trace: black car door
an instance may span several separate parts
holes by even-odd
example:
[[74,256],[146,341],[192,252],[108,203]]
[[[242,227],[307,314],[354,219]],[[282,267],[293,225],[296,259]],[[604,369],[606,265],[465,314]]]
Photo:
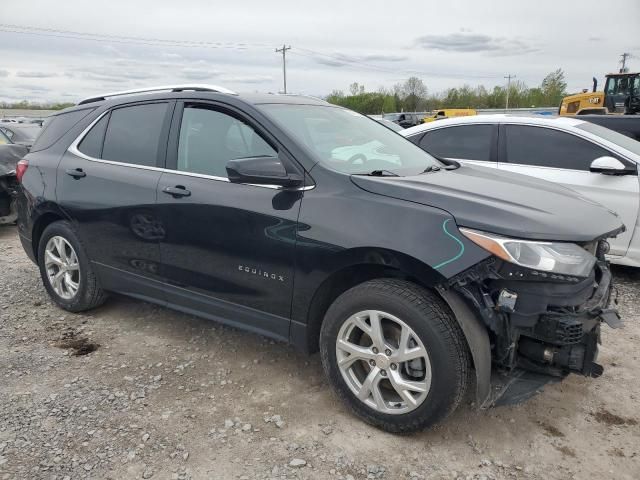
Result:
[[175,102],[163,101],[121,106],[100,115],[70,147],[64,155],[58,168],[57,187],[58,202],[73,220],[80,237],[105,289],[124,292],[142,297],[161,298],[163,293],[158,272],[160,256],[159,242],[165,233],[157,213],[156,191],[164,159],[171,112]]
[[212,103],[178,102],[172,124],[166,165],[173,172],[165,171],[160,178],[157,197],[166,233],[161,242],[162,275],[167,279],[167,299],[173,306],[187,311],[196,310],[217,320],[241,323],[246,327],[288,340],[290,308],[293,283],[295,236],[302,191],[284,191],[276,187],[229,183],[225,167],[229,160],[247,157],[273,157],[278,155],[279,144],[245,114],[229,107]]

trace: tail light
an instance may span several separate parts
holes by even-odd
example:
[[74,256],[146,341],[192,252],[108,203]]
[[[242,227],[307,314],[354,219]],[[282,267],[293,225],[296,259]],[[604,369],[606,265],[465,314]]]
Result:
[[27,170],[29,164],[28,160],[24,159],[22,159],[17,163],[16,170],[16,177],[19,183],[20,182],[21,182],[24,175]]

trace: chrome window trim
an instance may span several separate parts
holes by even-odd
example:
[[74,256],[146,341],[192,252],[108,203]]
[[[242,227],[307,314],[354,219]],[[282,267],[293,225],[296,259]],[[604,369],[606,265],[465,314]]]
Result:
[[[164,168],[140,165],[117,161],[100,159],[89,156],[80,151],[78,147],[84,138],[88,133],[103,117],[112,111],[108,110],[101,114],[85,128],[71,144],[67,149],[68,152],[85,160],[98,163],[115,165],[120,166],[145,170],[155,171],[163,173],[169,173],[191,177],[200,178],[224,182],[231,183],[228,178],[191,172],[186,172]],[[243,183],[238,184],[271,189],[284,190],[284,186],[274,185],[266,185]],[[288,191],[306,191],[315,188],[315,185],[285,189]]]

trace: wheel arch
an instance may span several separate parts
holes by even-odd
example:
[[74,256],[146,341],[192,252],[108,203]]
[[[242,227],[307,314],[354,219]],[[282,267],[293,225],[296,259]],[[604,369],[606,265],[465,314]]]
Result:
[[41,236],[45,229],[51,224],[57,221],[66,220],[70,219],[59,210],[55,208],[51,208],[41,212],[33,223],[31,231],[31,245],[36,261],[38,256],[38,248]]
[[344,253],[340,256],[349,260],[332,269],[313,289],[305,311],[296,318],[292,319],[290,338],[291,343],[307,353],[314,353],[318,351],[318,343],[322,321],[327,310],[336,298],[349,289],[361,283],[378,278],[394,278],[407,280],[427,288],[432,289],[446,278],[432,267],[411,256],[393,250],[358,248]]

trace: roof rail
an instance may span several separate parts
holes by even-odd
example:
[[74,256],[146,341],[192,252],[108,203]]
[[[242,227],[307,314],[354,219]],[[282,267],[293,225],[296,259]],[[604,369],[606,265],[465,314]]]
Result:
[[237,93],[226,88],[213,85],[199,84],[190,84],[186,85],[178,85],[166,86],[150,87],[109,93],[87,98],[80,101],[77,105],[81,105],[98,101],[102,101],[107,99],[113,97],[143,93],[149,93],[163,91],[181,92],[182,91],[202,91],[223,93],[233,95],[237,95]]

